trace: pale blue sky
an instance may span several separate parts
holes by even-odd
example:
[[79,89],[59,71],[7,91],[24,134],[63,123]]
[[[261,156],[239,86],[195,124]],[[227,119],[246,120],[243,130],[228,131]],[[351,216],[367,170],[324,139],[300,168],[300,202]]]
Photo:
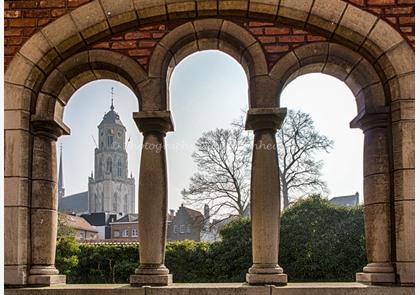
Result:
[[[175,132],[167,134],[167,146],[169,189],[169,208],[177,208],[182,202],[180,191],[189,184],[189,177],[197,170],[191,157],[195,142],[203,132],[217,128],[228,128],[232,120],[239,118],[242,114],[241,110],[247,108],[247,83],[245,74],[239,64],[228,55],[215,51],[206,51],[189,56],[177,66],[173,74],[170,87],[171,110],[175,125]],[[362,150],[363,136],[360,130],[349,129],[349,123],[356,114],[356,107],[353,95],[344,83],[332,77],[320,74],[311,74],[299,77],[287,86],[281,97],[281,105],[288,108],[299,109],[310,114],[314,120],[317,129],[335,141],[335,147],[330,154],[323,153],[318,156],[324,160],[323,178],[327,183],[330,190],[330,196],[352,194],[358,191],[362,196]],[[66,195],[87,190],[87,179],[94,166],[94,151],[95,145],[93,138],[97,141],[97,126],[110,105],[110,88],[114,87],[115,98],[114,105],[127,129],[127,138],[132,137],[127,149],[129,156],[129,170],[136,177],[136,189],[138,189],[138,177],[142,137],[132,119],[132,112],[138,111],[138,104],[131,90],[120,83],[109,80],[102,80],[87,84],[75,93],[65,110],[64,121],[71,127],[72,135],[59,138],[59,143],[63,143],[64,179]]]

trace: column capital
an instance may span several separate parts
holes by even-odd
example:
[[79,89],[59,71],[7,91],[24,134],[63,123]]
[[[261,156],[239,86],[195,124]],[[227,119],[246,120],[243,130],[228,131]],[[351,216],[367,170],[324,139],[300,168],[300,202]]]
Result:
[[70,135],[70,129],[65,123],[60,120],[54,119],[49,119],[41,118],[36,116],[32,116],[31,121],[32,129],[35,135],[43,135],[51,138],[55,140],[57,140],[59,136],[66,135]]
[[139,112],[133,112],[133,118],[136,123],[138,128],[142,133],[151,132],[156,132],[166,134],[167,132],[174,131],[174,127],[172,117],[170,111],[143,111]]
[[248,130],[254,130],[254,131],[262,129],[270,129],[274,131],[280,128],[287,113],[287,108],[281,108],[275,107],[273,108],[253,108],[248,111],[246,119],[245,129]]
[[388,126],[388,122],[390,113],[389,111],[389,107],[380,107],[375,109],[365,110],[361,111],[350,123],[350,128],[359,128],[365,131],[374,128],[385,128]]

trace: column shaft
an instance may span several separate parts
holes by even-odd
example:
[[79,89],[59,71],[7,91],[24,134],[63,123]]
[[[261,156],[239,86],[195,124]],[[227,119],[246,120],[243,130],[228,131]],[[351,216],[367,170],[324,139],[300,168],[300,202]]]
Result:
[[283,274],[283,270],[278,264],[280,225],[280,184],[278,158],[277,148],[275,136],[277,128],[279,128],[285,115],[285,110],[275,109],[257,109],[248,112],[247,124],[249,128],[254,130],[254,141],[251,176],[251,207],[252,241],[253,265],[249,270],[246,279],[249,284],[270,284],[281,285],[287,283],[287,275]]
[[387,125],[386,116],[372,116],[363,117],[361,126],[364,131],[364,204],[365,234],[368,265],[364,267],[363,272],[356,275],[357,281],[369,284],[390,284],[395,282],[395,272],[392,264],[391,245],[391,230],[392,226],[391,219],[391,199],[389,146],[389,139]]
[[142,149],[139,185],[139,240],[140,244],[139,249],[140,265],[136,270],[135,275],[130,276],[130,282],[132,286],[152,285],[167,285],[172,283],[172,276],[164,265],[166,240],[167,222],[168,200],[167,170],[166,163],[165,136],[167,131],[172,130],[172,123],[169,112],[141,112],[133,114],[135,119],[141,132],[143,132],[144,138]]
[[59,128],[51,128],[51,125],[47,125],[44,129],[37,129],[35,132],[33,148],[31,213],[31,266],[28,279],[28,283],[34,285],[44,285],[61,284],[65,283],[66,279],[64,275],[58,275],[58,271],[55,267],[55,260],[57,233],[57,205],[58,207],[57,194],[56,141],[58,136],[65,132]]

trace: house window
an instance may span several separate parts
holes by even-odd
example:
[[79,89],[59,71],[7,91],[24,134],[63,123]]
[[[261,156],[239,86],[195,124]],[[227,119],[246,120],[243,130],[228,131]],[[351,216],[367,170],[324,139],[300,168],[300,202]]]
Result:
[[181,234],[185,233],[185,225],[180,225],[180,232]]
[[173,230],[175,234],[178,233],[178,227],[179,226],[175,225],[173,226]]
[[122,237],[128,237],[128,230],[123,230],[122,233]]
[[114,235],[112,236],[116,237],[120,237],[120,232],[118,231],[114,231]]
[[186,226],[187,230],[186,228],[187,233],[189,233],[190,235],[191,231],[191,225],[189,224]]
[[138,236],[137,229],[132,229],[132,237],[137,237]]

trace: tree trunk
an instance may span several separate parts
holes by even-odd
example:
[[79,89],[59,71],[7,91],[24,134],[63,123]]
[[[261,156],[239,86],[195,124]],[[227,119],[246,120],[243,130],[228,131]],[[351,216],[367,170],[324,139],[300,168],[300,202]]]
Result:
[[281,186],[283,201],[283,210],[287,208],[289,205],[289,199],[288,190],[286,182],[287,181],[283,178],[285,177],[280,177],[281,181]]

